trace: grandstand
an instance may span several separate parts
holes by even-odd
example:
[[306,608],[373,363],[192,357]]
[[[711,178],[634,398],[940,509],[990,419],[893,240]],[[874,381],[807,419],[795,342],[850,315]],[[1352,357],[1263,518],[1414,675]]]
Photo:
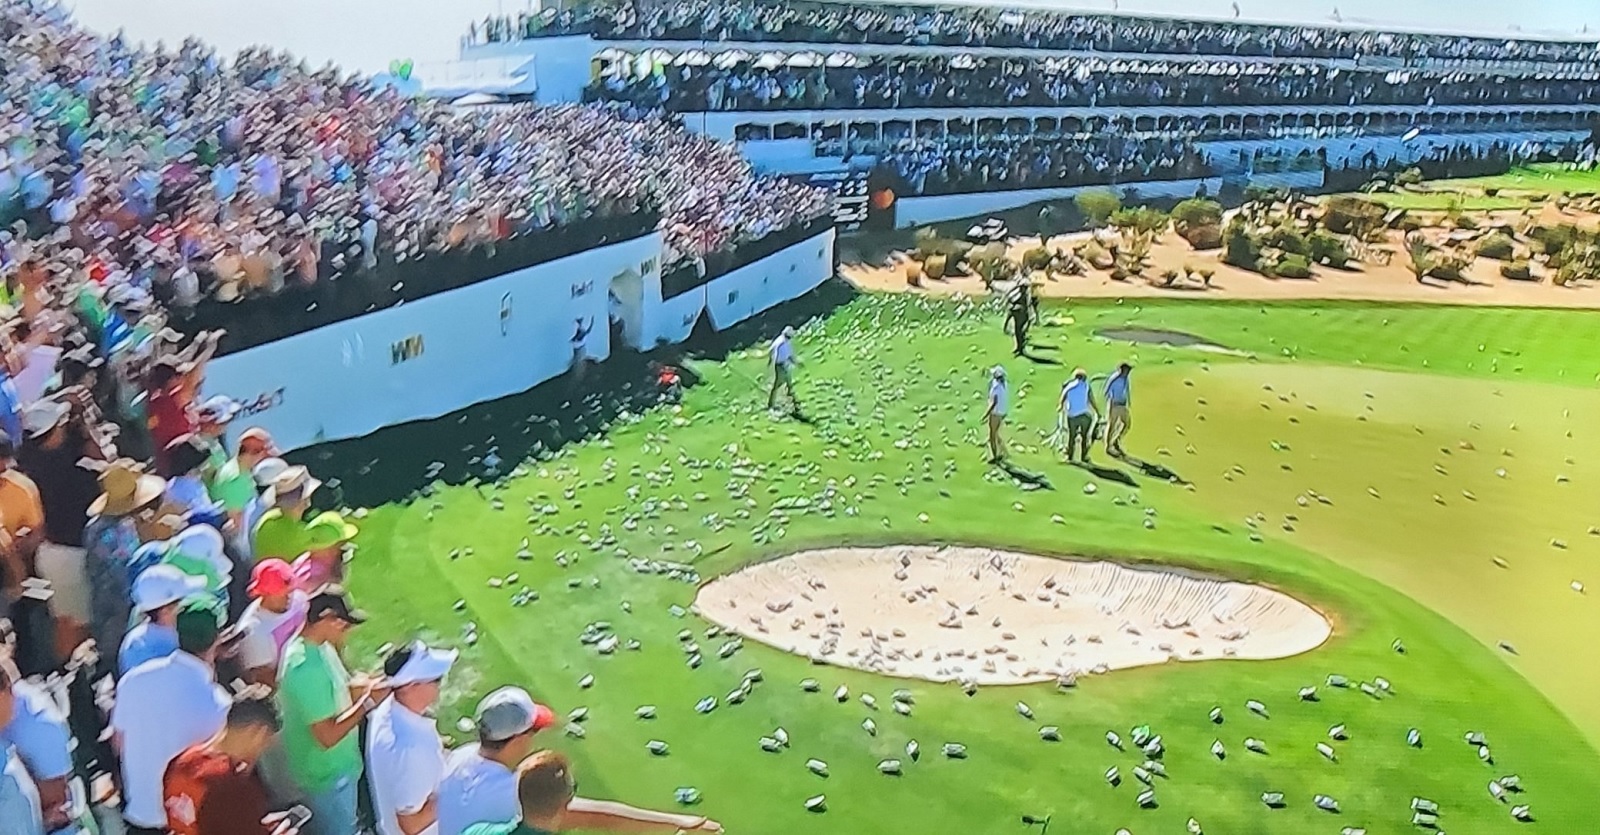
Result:
[[1149,196],[1257,184],[1316,191],[1361,182],[1379,171],[1418,165],[1441,174],[1493,174],[1516,159],[1576,157],[1600,124],[1600,46],[1592,39],[1517,39],[1375,30],[1343,26],[1293,26],[947,5],[851,5],[827,2],[692,2],[641,10],[630,4],[596,4],[581,12],[547,12],[476,22],[462,51],[467,61],[525,56],[539,99],[604,101],[678,114],[689,129],[738,143],[759,170],[842,180],[870,175],[875,189],[899,196],[898,225],[980,213],[1062,196],[1062,190],[1088,186],[1132,187]]

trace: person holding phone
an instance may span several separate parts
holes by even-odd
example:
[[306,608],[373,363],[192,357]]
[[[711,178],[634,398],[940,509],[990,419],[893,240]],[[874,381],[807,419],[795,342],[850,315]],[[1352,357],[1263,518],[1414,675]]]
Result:
[[267,791],[256,771],[257,761],[282,728],[282,720],[268,689],[252,685],[241,690],[232,700],[223,729],[210,739],[183,751],[168,765],[163,778],[163,796],[168,828],[173,835],[297,835],[310,816],[303,806],[283,812],[270,811]]

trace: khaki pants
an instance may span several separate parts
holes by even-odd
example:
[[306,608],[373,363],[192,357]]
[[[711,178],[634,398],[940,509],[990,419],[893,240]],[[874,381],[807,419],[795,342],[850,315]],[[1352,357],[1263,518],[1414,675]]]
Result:
[[1108,405],[1108,423],[1106,443],[1108,453],[1121,453],[1121,442],[1131,425],[1131,419],[1128,404],[1119,404],[1113,403]]

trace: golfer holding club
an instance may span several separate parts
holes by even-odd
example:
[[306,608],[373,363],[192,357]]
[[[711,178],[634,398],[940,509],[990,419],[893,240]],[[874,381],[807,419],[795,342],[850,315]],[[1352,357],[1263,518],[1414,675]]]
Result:
[[788,399],[791,413],[798,405],[793,389],[792,371],[796,361],[792,344],[795,331],[792,326],[786,326],[777,339],[774,340],[769,350],[772,365],[773,381],[769,396],[769,410],[776,410],[779,391],[784,392]]
[[1001,427],[1007,414],[1009,396],[1005,369],[996,365],[991,372],[991,379],[985,416],[988,427],[988,441],[991,463],[998,463],[1004,459],[1004,449],[1001,434]]
[[1100,419],[1101,414],[1085,369],[1079,368],[1074,371],[1071,379],[1063,386],[1060,404],[1061,413],[1065,418],[1067,434],[1066,458],[1071,463],[1075,445],[1081,445],[1081,461],[1085,464],[1090,463],[1090,448],[1093,438],[1093,431],[1096,421]]

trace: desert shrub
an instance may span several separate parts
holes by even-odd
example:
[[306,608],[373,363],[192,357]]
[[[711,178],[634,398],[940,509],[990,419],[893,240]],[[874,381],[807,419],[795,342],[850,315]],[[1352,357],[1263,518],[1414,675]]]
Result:
[[1071,276],[1083,276],[1086,272],[1086,266],[1083,260],[1076,255],[1069,253],[1064,253],[1056,256],[1056,269],[1063,274]]
[[1303,255],[1288,253],[1283,256],[1274,267],[1274,274],[1279,277],[1294,279],[1310,278],[1312,274],[1310,264],[1307,258]]
[[1407,233],[1417,232],[1423,229],[1425,226],[1421,219],[1408,213],[1398,218],[1394,224],[1394,228]]
[[955,275],[961,272],[966,265],[974,246],[970,242],[959,240],[948,241],[944,249],[946,257],[946,265],[945,269],[947,275]]
[[1035,271],[1049,269],[1053,260],[1053,254],[1043,246],[1029,249],[1023,253],[1022,264],[1026,269]]
[[941,254],[935,254],[927,258],[924,262],[924,268],[927,275],[930,279],[938,280],[944,278],[948,259],[947,255]]
[[1581,243],[1585,234],[1573,224],[1559,224],[1551,226],[1535,226],[1529,232],[1529,236],[1540,244],[1542,251],[1548,256],[1554,258]]
[[1236,220],[1226,227],[1223,237],[1224,254],[1223,262],[1247,270],[1258,270],[1261,256],[1261,242],[1254,237],[1242,221]]
[[1221,226],[1217,224],[1206,224],[1189,226],[1179,233],[1193,250],[1200,251],[1216,250],[1223,246],[1223,231]]
[[1490,198],[1497,197],[1502,191],[1498,188],[1490,187],[1483,190],[1485,196]]
[[1110,225],[1116,228],[1137,233],[1145,233],[1158,236],[1166,229],[1170,221],[1166,214],[1150,207],[1136,207],[1122,209],[1114,213],[1109,219]]
[[1208,267],[1203,267],[1197,271],[1201,278],[1204,285],[1209,287],[1215,274],[1215,269]]
[[1167,287],[1171,287],[1176,284],[1180,274],[1177,270],[1172,269],[1162,270],[1161,277],[1163,282],[1163,286]]
[[921,262],[914,260],[907,260],[904,264],[904,268],[906,283],[910,286],[920,286],[923,275],[923,266]]
[[1407,268],[1412,272],[1416,280],[1420,283],[1437,266],[1437,260],[1435,250],[1425,237],[1419,233],[1414,232],[1406,236],[1406,251],[1408,258]]
[[1465,272],[1472,262],[1470,257],[1457,251],[1448,250],[1435,254],[1433,267],[1428,271],[1428,275],[1444,280],[1453,281],[1465,281]]
[[1114,260],[1111,254],[1096,241],[1087,241],[1074,248],[1075,254],[1085,262],[1096,269],[1105,270],[1110,269],[1114,264]]
[[1223,214],[1223,206],[1218,202],[1201,198],[1191,198],[1178,203],[1171,212],[1171,217],[1176,229],[1181,236],[1188,230],[1196,227],[1213,226],[1220,226]]
[[1477,242],[1475,251],[1478,256],[1502,261],[1511,261],[1515,255],[1516,247],[1514,239],[1503,233],[1493,233]]
[[918,258],[925,260],[940,251],[940,243],[937,231],[931,227],[922,227],[915,230],[913,234],[915,249]]
[[1074,195],[1074,203],[1089,225],[1096,228],[1105,226],[1109,218],[1121,208],[1122,202],[1116,193],[1107,189],[1089,189]]
[[1124,268],[1117,266],[1110,271],[1110,278],[1115,281],[1126,281],[1131,276]]
[[1323,224],[1329,231],[1338,234],[1348,234],[1365,240],[1374,231],[1381,227],[1388,210],[1383,204],[1357,197],[1345,196],[1329,198],[1325,205]]
[[1321,263],[1334,268],[1342,268],[1352,259],[1343,239],[1326,232],[1317,231],[1312,233],[1307,239],[1310,260],[1315,263]]
[[1282,225],[1269,230],[1262,238],[1262,245],[1278,249],[1285,252],[1304,256],[1308,256],[1311,252],[1308,240],[1299,230],[1287,225]]
[[1453,221],[1455,228],[1465,230],[1475,230],[1479,228],[1479,222],[1470,215],[1463,214],[1454,218]]
[[1507,279],[1520,280],[1532,280],[1532,274],[1530,262],[1524,259],[1517,259],[1499,266],[1500,274]]
[[1423,182],[1423,174],[1419,168],[1409,168],[1396,175],[1395,180],[1396,184],[1402,186],[1410,186],[1417,185]]

